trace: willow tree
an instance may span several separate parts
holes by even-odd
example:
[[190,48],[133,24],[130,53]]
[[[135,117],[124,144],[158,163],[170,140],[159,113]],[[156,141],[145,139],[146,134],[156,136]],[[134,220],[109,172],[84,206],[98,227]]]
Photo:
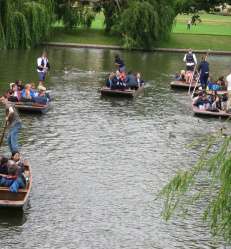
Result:
[[39,44],[42,40],[46,39],[49,33],[50,28],[53,17],[53,0],[36,0],[32,1],[24,0],[0,0],[0,48],[28,48],[35,45]]
[[[204,211],[202,217],[205,222],[209,225],[211,232],[214,236],[222,237],[229,244],[231,244],[231,152],[231,135],[225,136],[221,133],[217,135],[209,136],[207,140],[207,146],[196,164],[189,170],[179,172],[163,189],[160,193],[164,200],[164,204],[163,217],[167,220],[175,213],[183,213],[184,215],[188,213],[188,207],[198,202],[203,203]],[[201,150],[201,144],[206,142],[204,137],[199,143],[199,147]]]
[[89,28],[91,24],[94,19],[96,14],[91,5],[89,1],[67,0],[56,0],[54,5],[55,7],[55,12],[57,20],[62,21],[66,29],[73,29],[82,26]]
[[123,10],[119,19],[118,29],[122,35],[125,41],[125,46],[130,47],[134,47],[138,46],[145,47],[151,47],[155,41],[158,41],[167,38],[171,30],[173,22],[175,17],[175,13],[173,1],[165,0],[148,0],[144,1],[130,0],[128,2],[127,9]]
[[162,39],[167,38],[171,30],[174,19],[176,15],[175,4],[175,0],[114,0],[112,1],[100,0],[95,3],[95,5],[97,8],[102,10],[105,16],[105,28],[107,32],[112,30],[118,34],[123,38],[125,47],[151,47],[155,41],[158,41]]

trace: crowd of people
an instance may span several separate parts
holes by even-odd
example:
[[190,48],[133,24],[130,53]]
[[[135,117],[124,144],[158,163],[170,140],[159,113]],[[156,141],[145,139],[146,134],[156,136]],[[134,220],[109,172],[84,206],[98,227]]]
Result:
[[[21,128],[22,124],[19,114],[15,107],[15,102],[29,102],[41,104],[43,105],[48,103],[50,101],[50,97],[46,90],[44,85],[46,74],[50,67],[48,61],[46,52],[43,52],[42,56],[37,59],[37,71],[39,79],[38,87],[37,88],[33,82],[23,85],[22,81],[18,80],[13,83],[10,83],[9,89],[6,94],[0,98],[0,102],[4,105],[6,114],[5,123],[3,130],[7,127],[9,131],[8,130],[7,142],[11,153],[11,157],[0,156],[0,186],[9,187],[10,192],[18,192],[18,188],[23,188],[26,186],[27,180],[24,174],[25,161],[23,161],[21,155],[19,151],[18,140],[18,135]],[[2,138],[5,136],[3,131]]]
[[228,93],[225,93],[220,95],[216,92],[218,91],[213,91],[209,94],[208,94],[204,91],[200,91],[197,96],[193,99],[193,105],[198,107],[201,110],[212,111],[214,112],[225,111],[227,110],[228,98]]
[[116,72],[111,72],[108,77],[106,81],[106,87],[107,87],[113,90],[117,89],[121,90],[130,89],[135,89],[135,90],[142,86],[144,83],[144,82],[141,77],[141,74],[139,73],[135,73],[135,74],[131,71],[130,71],[126,73],[126,70],[124,61],[117,55],[115,57],[115,65],[117,68]]
[[24,173],[26,162],[24,159],[23,161],[19,152],[13,153],[10,158],[4,156],[0,156],[0,186],[5,187],[9,187],[10,192],[18,192],[19,187],[20,188],[24,188],[25,187],[28,180]]
[[48,93],[46,93],[46,88],[42,85],[44,84],[39,83],[38,87],[36,89],[35,83],[31,82],[32,83],[28,83],[24,86],[20,80],[18,80],[14,83],[10,83],[10,85],[9,89],[5,95],[9,102],[31,102],[41,104],[46,104],[50,101],[50,97]]

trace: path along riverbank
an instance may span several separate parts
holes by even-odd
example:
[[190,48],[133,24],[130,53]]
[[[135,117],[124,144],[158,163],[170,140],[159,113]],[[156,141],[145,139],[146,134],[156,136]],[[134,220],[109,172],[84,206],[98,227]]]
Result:
[[[128,50],[127,49],[121,46],[115,45],[109,45],[89,44],[73,43],[53,42],[47,42],[41,44],[45,46],[60,47],[79,48],[85,48],[104,49],[124,50]],[[143,51],[147,52],[148,51],[153,52],[157,51],[164,52],[175,52],[184,53],[189,49],[187,48],[183,49],[179,48],[157,48],[147,49],[136,48],[130,50],[137,51]],[[194,50],[195,53],[202,54],[207,53],[217,55],[231,55],[231,51],[227,51],[211,50]]]

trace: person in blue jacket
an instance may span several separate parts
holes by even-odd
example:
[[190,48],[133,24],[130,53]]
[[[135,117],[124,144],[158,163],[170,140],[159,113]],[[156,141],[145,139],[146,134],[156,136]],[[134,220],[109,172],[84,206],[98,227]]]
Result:
[[206,89],[207,87],[209,75],[209,63],[207,61],[207,56],[203,56],[201,61],[198,67],[198,71],[200,72],[200,82],[203,89]]

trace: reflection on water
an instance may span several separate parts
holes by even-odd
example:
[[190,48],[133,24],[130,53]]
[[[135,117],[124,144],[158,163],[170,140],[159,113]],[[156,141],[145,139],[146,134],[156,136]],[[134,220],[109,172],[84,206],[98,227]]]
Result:
[[27,218],[26,219],[27,213],[20,209],[16,209],[12,208],[13,209],[2,209],[0,215],[0,225],[1,227],[5,227],[7,228],[21,226],[26,222]]
[[[201,221],[201,208],[192,207],[192,215],[183,220],[175,217],[170,223],[166,223],[159,217],[163,206],[159,200],[154,201],[158,192],[177,170],[188,168],[193,164],[198,156],[198,152],[190,150],[187,146],[194,139],[221,127],[225,123],[216,119],[202,119],[192,116],[189,97],[183,92],[174,92],[168,87],[172,75],[183,66],[182,54],[127,52],[121,52],[128,68],[142,73],[147,82],[144,95],[133,100],[121,99],[101,98],[98,90],[104,83],[104,78],[114,68],[113,57],[119,51],[107,50],[69,49],[51,48],[49,54],[52,70],[49,75],[48,86],[55,98],[50,111],[45,115],[21,115],[23,127],[20,139],[23,153],[32,163],[33,185],[30,200],[31,205],[19,223],[13,218],[0,219],[1,248],[8,248],[13,244],[15,248],[94,248],[101,249],[112,248],[141,249],[160,248],[223,248],[223,242],[213,242],[206,226]],[[38,79],[34,67],[36,57],[40,54],[40,49],[24,51],[4,51],[0,56],[5,65],[0,64],[0,82],[9,82],[19,78],[25,81]],[[225,74],[230,64],[230,58],[213,56],[210,63],[214,76]],[[0,91],[6,90],[6,84],[0,84]],[[17,68],[19,57],[23,62]],[[6,145],[2,151],[8,153]],[[226,123],[227,128],[230,129],[230,123]]]

